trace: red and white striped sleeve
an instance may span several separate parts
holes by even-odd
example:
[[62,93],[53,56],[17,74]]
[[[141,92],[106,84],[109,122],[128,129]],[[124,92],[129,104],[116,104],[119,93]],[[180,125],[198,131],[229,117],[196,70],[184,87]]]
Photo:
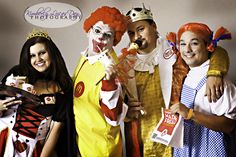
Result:
[[128,106],[124,103],[123,102],[122,93],[122,89],[120,83],[116,83],[115,79],[111,80],[102,80],[102,87],[100,93],[100,104],[102,113],[103,113],[106,120],[110,125],[115,126],[119,125],[124,119],[126,115],[128,108]]

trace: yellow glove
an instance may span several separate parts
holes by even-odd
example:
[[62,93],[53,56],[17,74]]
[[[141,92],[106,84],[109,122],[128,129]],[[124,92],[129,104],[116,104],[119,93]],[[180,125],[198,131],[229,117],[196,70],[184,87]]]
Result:
[[209,69],[207,73],[207,76],[221,76],[226,75],[229,69],[229,59],[227,51],[221,47],[217,46],[215,50],[212,54],[210,60],[210,65]]

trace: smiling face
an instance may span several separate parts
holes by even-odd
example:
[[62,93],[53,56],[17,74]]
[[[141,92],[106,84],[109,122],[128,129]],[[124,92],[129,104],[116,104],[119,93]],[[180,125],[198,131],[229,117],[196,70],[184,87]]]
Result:
[[143,52],[147,53],[152,52],[153,48],[154,50],[156,46],[157,34],[157,32],[155,23],[150,24],[150,23],[144,20],[139,20],[141,21],[138,21],[131,23],[128,24],[128,32],[127,30],[130,40],[130,42],[133,42],[138,39],[138,38],[142,40],[142,44],[140,48],[139,49]]
[[182,58],[183,58],[187,65],[188,65],[191,67],[195,67],[199,66],[207,60],[208,60],[208,54],[206,42],[202,39],[196,34],[192,32],[188,31],[187,31],[183,33],[180,38],[180,50]]
[[44,44],[40,43],[36,43],[36,44],[31,46],[30,49],[30,60],[31,64],[38,72],[42,72],[46,71],[49,67],[51,63],[51,59],[50,59],[48,51],[46,49]]
[[89,43],[89,51],[95,52],[97,53],[101,53],[99,52],[109,49],[107,50],[111,50],[113,46],[114,40],[114,35],[115,33],[113,29],[111,28],[106,24],[105,25],[102,21],[98,21],[93,27],[92,26],[88,33]]

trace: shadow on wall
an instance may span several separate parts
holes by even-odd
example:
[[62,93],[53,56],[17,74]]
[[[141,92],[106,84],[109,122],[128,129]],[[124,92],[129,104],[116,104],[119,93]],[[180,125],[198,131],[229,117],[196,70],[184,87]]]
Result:
[[[235,13],[236,1],[234,0],[226,0],[228,1],[222,0],[215,1],[213,0],[207,0],[205,1],[200,3],[199,1],[193,1],[191,2],[193,7],[192,6],[192,11],[197,13],[201,12],[201,14],[206,14],[210,16],[212,15],[216,16],[223,13]],[[201,10],[198,9],[201,8]]]
[[[16,41],[17,40],[11,40],[18,36],[22,27],[23,27],[20,21],[18,21],[22,19],[17,18],[20,16],[15,14],[17,13],[11,8],[10,9],[7,7],[8,5],[1,4],[0,7],[0,18],[1,22],[0,27],[0,55],[1,53],[0,62],[0,81],[2,78],[9,69],[13,66],[15,66],[13,64],[18,62],[19,56],[18,58],[19,55],[20,54],[16,53],[20,51],[15,52],[16,47],[12,45],[16,45],[16,43],[12,43]],[[14,56],[16,57],[11,57]]]
[[235,60],[236,56],[236,52],[235,54],[236,50],[235,44],[236,42],[236,30],[232,31],[230,29],[230,31],[232,35],[232,40],[230,41],[222,41],[222,44],[218,44],[221,45],[226,49],[228,53],[230,61],[228,76],[231,81],[236,85],[236,72],[235,70],[236,64]]
[[[22,20],[18,18],[19,16],[17,15],[16,17],[16,12],[13,12],[15,11],[11,9],[13,8],[8,9],[4,4],[1,4],[0,7],[0,17],[1,21],[0,30],[1,35],[3,32],[3,34],[5,33],[14,32],[14,30],[19,29],[19,28],[21,25],[19,24],[22,23],[18,20]],[[23,19],[23,14],[22,17]]]
[[[236,63],[234,60],[236,57],[236,49],[235,45],[236,41],[236,23],[235,18],[236,12],[235,7],[236,9],[236,1],[234,0],[226,0],[228,1],[220,0],[216,1],[212,0],[208,0],[201,3],[197,1],[192,2],[193,7],[192,8],[192,12],[198,14],[201,12],[201,15],[207,15],[209,19],[218,23],[215,25],[211,25],[213,26],[215,30],[221,26],[226,27],[231,32],[232,36],[232,40],[230,41],[221,41],[220,40],[219,45],[223,46],[228,52],[228,54],[230,58],[230,66],[228,75],[231,80],[236,84],[236,74],[235,70],[232,70],[236,67]],[[201,8],[201,10],[198,9]]]

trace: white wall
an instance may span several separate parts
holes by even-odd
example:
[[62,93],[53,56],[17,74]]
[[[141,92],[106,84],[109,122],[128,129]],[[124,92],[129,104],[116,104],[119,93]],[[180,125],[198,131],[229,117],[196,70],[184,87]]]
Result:
[[[229,77],[236,83],[236,71],[232,69],[236,68],[236,52],[236,22],[235,18],[236,12],[236,0],[175,0],[173,1],[161,0],[117,0],[55,0],[52,2],[62,2],[70,4],[79,8],[82,12],[83,16],[81,21],[71,26],[63,28],[47,29],[48,32],[61,51],[67,64],[70,74],[72,74],[75,67],[80,56],[80,52],[86,48],[87,44],[87,38],[82,28],[85,18],[93,11],[97,8],[103,5],[113,6],[119,8],[124,14],[133,7],[141,7],[143,2],[145,2],[145,6],[151,9],[154,15],[154,18],[157,23],[159,32],[164,36],[168,31],[176,31],[184,23],[193,21],[206,23],[212,30],[216,30],[218,27],[223,26],[229,29],[232,34],[233,40],[229,41],[221,41],[219,45],[221,45],[227,49],[230,57],[231,65],[229,73]],[[25,40],[26,35],[31,31],[34,26],[26,22],[23,15],[26,8],[35,4],[49,1],[43,0],[0,0],[0,69],[0,78],[2,78],[9,69],[14,65],[18,63],[21,48]],[[115,49],[118,52],[121,48],[125,47],[128,42],[127,34],[125,35],[120,43]]]

